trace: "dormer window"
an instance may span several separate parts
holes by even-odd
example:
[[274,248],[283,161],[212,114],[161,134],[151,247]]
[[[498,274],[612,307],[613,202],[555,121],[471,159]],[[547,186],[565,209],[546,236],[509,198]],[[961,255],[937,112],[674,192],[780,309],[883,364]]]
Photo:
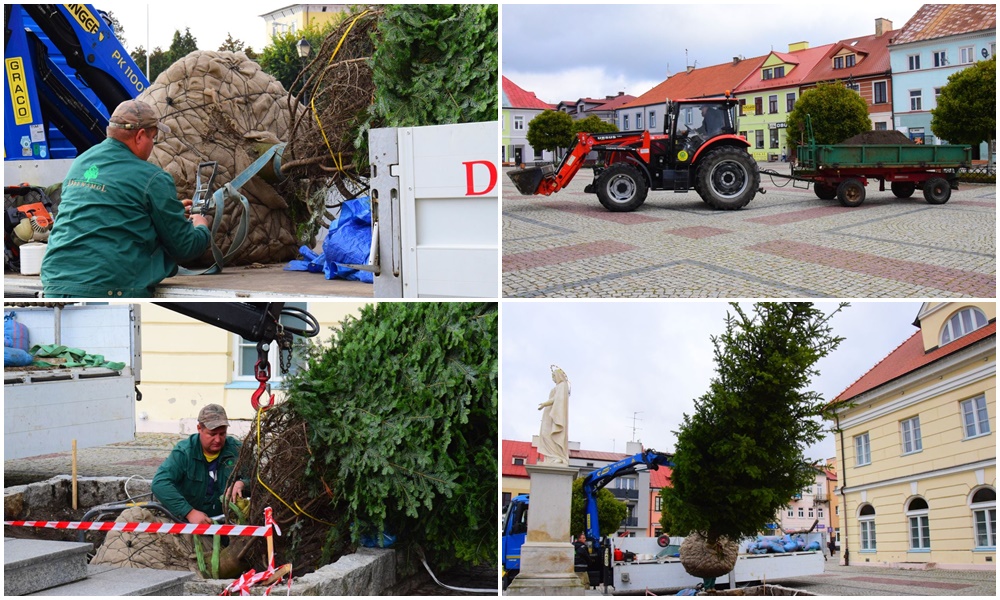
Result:
[[774,68],[774,78],[779,78],[784,77],[784,66],[779,66]]
[[512,461],[513,465],[518,466],[524,466],[525,464],[525,458],[523,457],[519,457],[515,456]]
[[768,80],[772,79],[773,73],[772,69],[771,68],[767,68],[762,70],[762,77],[764,80]]
[[856,54],[847,54],[840,56],[835,56],[833,60],[833,68],[838,69],[849,68],[855,66],[856,62]]
[[942,329],[940,339],[940,345],[942,346],[987,325],[988,321],[984,313],[976,307],[966,307],[956,313],[947,321]]

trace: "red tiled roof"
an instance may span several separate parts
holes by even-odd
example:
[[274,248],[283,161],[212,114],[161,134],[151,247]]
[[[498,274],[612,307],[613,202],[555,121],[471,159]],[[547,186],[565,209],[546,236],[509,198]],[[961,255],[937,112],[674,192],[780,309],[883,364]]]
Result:
[[677,73],[647,92],[619,108],[629,108],[663,104],[668,99],[696,98],[722,95],[727,90],[732,90],[739,86],[746,78],[758,70],[766,57],[743,59],[736,63],[731,62],[702,68],[696,68],[688,72]]
[[[856,78],[888,73],[891,69],[889,56],[888,45],[892,38],[899,31],[887,31],[880,36],[872,35],[842,40],[832,46],[826,54],[808,74],[802,83],[811,83],[836,79],[845,79],[851,76]],[[845,48],[849,48],[857,53],[857,63],[852,67],[837,69],[833,69],[833,58]]]
[[611,111],[616,110],[626,105],[637,98],[636,97],[628,94],[621,94],[607,101],[594,110],[605,111]]
[[525,458],[525,464],[537,464],[538,458],[537,448],[533,447],[530,442],[526,442],[509,440],[504,439],[502,442],[502,459],[501,470],[502,476],[522,477],[527,479],[528,473],[523,465],[514,465],[512,460],[516,457]]
[[798,65],[782,77],[771,79],[762,79],[758,72],[753,73],[740,85],[734,91],[734,95],[759,90],[791,87],[800,85],[807,77],[812,69],[822,60],[833,45],[828,44],[821,46],[801,50],[791,53],[772,53],[785,63]]
[[672,470],[670,467],[661,466],[656,470],[650,470],[650,489],[657,489],[670,486],[671,482]]
[[928,352],[924,352],[922,336],[919,330],[838,396],[833,403],[849,400],[865,392],[869,391],[958,351],[972,344],[996,334],[996,321],[943,346],[935,348]]
[[940,38],[974,32],[996,29],[996,4],[924,4],[903,27],[893,41],[893,45],[903,44]]
[[515,84],[504,76],[502,79],[502,87],[503,93],[509,103],[508,108],[535,109],[550,109],[552,106],[538,99],[533,92],[526,91]]
[[585,450],[581,449],[582,450],[570,450],[570,457],[583,460],[589,459],[602,461],[615,462],[623,459],[630,455],[618,453]]

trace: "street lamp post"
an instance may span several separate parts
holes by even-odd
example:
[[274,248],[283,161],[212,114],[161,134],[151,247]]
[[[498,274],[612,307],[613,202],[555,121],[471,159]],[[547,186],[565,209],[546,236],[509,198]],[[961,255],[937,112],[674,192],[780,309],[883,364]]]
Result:
[[[311,45],[304,35],[297,43],[296,46],[297,51],[302,63],[302,70],[304,71],[309,57],[311,53]],[[303,101],[306,101],[306,94],[303,86]],[[303,80],[303,85],[304,87],[305,80]]]

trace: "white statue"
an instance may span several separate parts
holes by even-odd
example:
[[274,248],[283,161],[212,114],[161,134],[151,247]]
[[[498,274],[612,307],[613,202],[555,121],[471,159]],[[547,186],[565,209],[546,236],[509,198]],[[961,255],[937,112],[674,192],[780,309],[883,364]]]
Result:
[[551,370],[555,385],[550,392],[548,400],[539,405],[539,410],[543,410],[541,423],[539,452],[544,455],[546,464],[557,464],[568,465],[569,461],[568,440],[568,404],[570,392],[570,384],[566,375],[559,367],[552,365]]

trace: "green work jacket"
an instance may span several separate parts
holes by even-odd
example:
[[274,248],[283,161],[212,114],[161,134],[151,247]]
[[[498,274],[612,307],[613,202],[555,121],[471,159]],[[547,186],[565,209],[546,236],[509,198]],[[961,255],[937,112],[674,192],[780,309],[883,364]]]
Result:
[[212,499],[206,501],[206,495],[210,481],[208,465],[201,446],[199,434],[196,433],[178,443],[158,469],[152,483],[152,492],[162,505],[179,518],[183,519],[193,509],[197,509],[212,517],[222,514],[223,510],[220,498],[227,487],[227,483],[235,465],[242,443],[233,437],[227,437],[223,448],[217,460],[221,461],[219,465],[217,493]]
[[64,181],[56,218],[41,267],[41,277],[44,292],[52,296],[97,298],[152,297],[156,284],[177,273],[177,264],[200,256],[208,246],[212,234],[206,226],[194,226],[186,217],[171,175],[156,165],[140,159],[122,142],[108,138],[75,158]]

